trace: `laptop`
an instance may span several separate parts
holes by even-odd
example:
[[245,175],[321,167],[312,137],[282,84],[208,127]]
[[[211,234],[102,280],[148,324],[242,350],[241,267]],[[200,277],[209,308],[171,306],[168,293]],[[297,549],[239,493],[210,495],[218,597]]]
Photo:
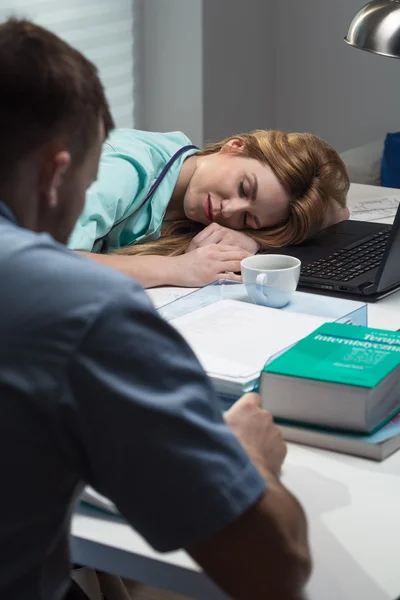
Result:
[[400,289],[400,207],[399,205],[393,225],[347,220],[325,229],[315,237],[297,246],[289,246],[282,249],[273,249],[274,254],[284,253],[301,259],[302,266],[298,290],[348,298],[355,298],[373,302]]

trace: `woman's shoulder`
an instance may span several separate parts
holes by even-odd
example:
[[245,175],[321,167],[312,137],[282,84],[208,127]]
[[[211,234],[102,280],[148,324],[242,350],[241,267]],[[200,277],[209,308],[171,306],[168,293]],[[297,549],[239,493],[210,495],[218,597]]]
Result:
[[192,143],[188,137],[183,133],[178,131],[172,132],[152,132],[135,129],[115,129],[109,136],[104,145],[104,152],[115,152],[127,154],[132,154],[137,157],[140,152],[148,155],[155,153],[167,160],[181,148]]

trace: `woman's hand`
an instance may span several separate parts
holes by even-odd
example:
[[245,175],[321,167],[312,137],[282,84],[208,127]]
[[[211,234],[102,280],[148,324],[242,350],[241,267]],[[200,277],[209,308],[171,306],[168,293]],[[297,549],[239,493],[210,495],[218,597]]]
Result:
[[173,273],[170,284],[179,286],[196,287],[200,287],[208,284],[218,279],[225,279],[241,281],[241,276],[235,273],[240,273],[241,269],[240,262],[252,253],[235,246],[226,245],[222,244],[212,244],[196,249],[191,252],[175,257],[170,257],[167,259],[173,263]]
[[243,249],[252,254],[257,253],[261,246],[254,240],[243,232],[224,227],[216,223],[212,223],[206,227],[192,239],[186,252],[192,252],[193,250],[213,244],[220,244],[238,247]]

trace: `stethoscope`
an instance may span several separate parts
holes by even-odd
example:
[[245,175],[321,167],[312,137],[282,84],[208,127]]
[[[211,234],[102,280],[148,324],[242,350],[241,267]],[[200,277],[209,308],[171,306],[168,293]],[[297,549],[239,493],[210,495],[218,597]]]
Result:
[[[194,149],[198,150],[198,147],[194,145],[186,145],[178,150],[171,158],[166,164],[160,174],[154,182],[145,198],[144,198],[142,205],[146,203],[154,194],[172,166],[181,155],[190,150]],[[108,237],[115,228],[119,226],[132,216],[128,215],[113,225],[109,231],[104,235],[100,237],[95,240],[94,247],[97,243],[101,242],[100,253],[107,253],[109,246]]]

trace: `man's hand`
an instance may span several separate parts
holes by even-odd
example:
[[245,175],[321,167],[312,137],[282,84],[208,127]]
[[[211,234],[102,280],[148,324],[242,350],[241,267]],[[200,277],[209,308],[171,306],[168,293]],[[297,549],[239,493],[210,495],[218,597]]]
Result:
[[240,263],[243,259],[250,255],[251,253],[241,248],[222,244],[212,244],[197,249],[185,254],[175,257],[169,257],[169,261],[173,262],[173,275],[171,279],[172,285],[192,287],[198,287],[206,285],[218,279],[227,279],[241,281],[241,276],[235,274],[241,271]]
[[278,477],[287,451],[280,429],[274,423],[271,414],[261,407],[261,398],[259,394],[253,393],[245,395],[232,406],[224,415],[225,420],[263,475],[269,471]]
[[245,250],[251,254],[257,253],[260,248],[259,244],[249,236],[242,232],[224,227],[216,223],[212,223],[203,229],[200,233],[196,235],[190,243],[186,252],[192,252],[193,250],[213,244],[220,244],[239,247]]

